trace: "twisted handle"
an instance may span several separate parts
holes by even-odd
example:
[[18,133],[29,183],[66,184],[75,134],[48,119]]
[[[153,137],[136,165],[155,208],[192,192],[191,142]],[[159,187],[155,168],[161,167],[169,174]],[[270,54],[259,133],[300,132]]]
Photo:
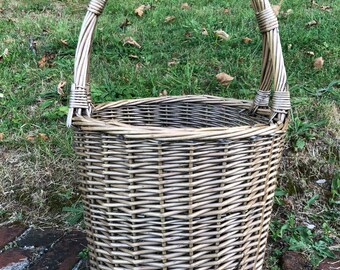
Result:
[[[283,122],[290,108],[290,98],[287,84],[287,80],[279,34],[277,17],[274,13],[268,0],[251,0],[259,26],[260,31],[262,34],[263,47],[262,56],[262,67],[260,85],[253,103],[253,113],[261,106],[268,107],[270,98],[270,90],[273,78],[275,90],[271,107],[272,111],[271,120],[275,118],[279,122]],[[107,0],[91,0],[88,6],[88,10],[84,19],[79,38],[76,52],[74,70],[74,83],[72,84],[68,116],[67,121],[67,126],[71,126],[72,119],[74,115],[91,115],[92,105],[90,94],[89,79],[89,63],[93,37],[94,32],[98,17],[102,12],[106,4]]]

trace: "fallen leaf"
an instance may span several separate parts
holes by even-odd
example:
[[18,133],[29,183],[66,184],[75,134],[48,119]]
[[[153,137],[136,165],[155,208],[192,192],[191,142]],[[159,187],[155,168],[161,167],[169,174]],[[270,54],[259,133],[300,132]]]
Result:
[[162,90],[159,94],[159,96],[167,96],[168,94],[167,90]]
[[202,35],[206,36],[210,35],[209,34],[206,28],[202,28]]
[[225,7],[223,11],[223,13],[227,14],[228,13],[230,12],[230,9],[226,7]]
[[165,18],[165,22],[168,23],[174,20],[175,20],[175,16],[168,16],[166,17]]
[[66,84],[66,81],[60,81],[57,88],[57,91],[60,96],[64,96],[65,95],[63,89],[63,88]]
[[252,42],[252,39],[248,37],[246,37],[242,39],[243,43],[247,44]]
[[142,63],[137,63],[135,66],[135,70],[138,72],[142,67],[143,66]]
[[0,8],[0,13],[4,12],[5,9],[4,8]]
[[132,59],[137,59],[140,58],[136,55],[130,54],[128,57]]
[[55,54],[51,53],[49,54],[44,54],[40,60],[38,62],[38,66],[41,68],[47,66],[45,65],[51,66],[52,64],[47,63],[55,58]]
[[319,6],[319,5],[316,1],[312,0],[311,3],[312,8],[314,6]]
[[0,140],[1,142],[4,138],[4,133],[0,133]]
[[231,83],[230,82],[235,78],[223,72],[218,74],[217,73],[216,77],[219,83],[225,86],[227,86]]
[[292,48],[292,44],[288,44],[287,47],[289,49],[291,49]]
[[63,39],[60,40],[60,41],[63,45],[68,46],[68,44],[67,40]]
[[293,13],[293,10],[292,9],[288,9],[286,12],[287,15],[289,15]]
[[134,11],[137,16],[142,17],[144,13],[145,9],[146,6],[144,5],[143,5],[139,6],[139,7],[134,10],[136,11]]
[[188,3],[182,3],[181,5],[181,9],[189,9],[190,7]]
[[333,8],[330,6],[320,6],[320,10],[325,11],[329,11]]
[[214,32],[216,37],[219,37],[221,39],[225,39],[223,40],[229,39],[230,36],[224,31],[222,30],[218,30]]
[[293,13],[293,10],[292,9],[289,9],[285,12],[283,12],[283,11],[279,13],[284,17],[287,17]]
[[313,63],[314,68],[316,69],[320,69],[322,68],[324,64],[324,60],[323,57],[319,57],[315,59]]
[[327,180],[325,179],[320,179],[315,182],[318,184],[323,184],[327,182]]
[[140,44],[139,44],[131,37],[127,37],[124,39],[124,43],[123,45],[129,44],[136,47],[140,49],[142,48]]
[[125,19],[119,26],[122,30],[123,29],[127,27],[127,26],[131,24],[129,20],[126,18]]
[[8,48],[5,48],[4,53],[3,51],[3,56],[6,57],[9,55],[9,51]]
[[4,94],[2,93],[0,93],[0,98],[4,98]]
[[315,20],[313,20],[305,24],[306,27],[311,27],[316,25],[319,23]]
[[168,66],[173,66],[178,64],[179,63],[175,60],[172,60],[168,62]]
[[315,55],[313,51],[307,51],[306,54],[310,56],[314,56]]
[[310,230],[313,230],[316,226],[313,224],[305,223],[307,228]]
[[281,5],[271,5],[273,11],[276,16],[278,16],[278,15],[280,11]]
[[33,142],[35,140],[35,136],[33,135],[27,135],[26,138],[28,141]]
[[49,138],[48,137],[46,134],[42,133],[38,133],[38,138],[39,138],[45,141]]

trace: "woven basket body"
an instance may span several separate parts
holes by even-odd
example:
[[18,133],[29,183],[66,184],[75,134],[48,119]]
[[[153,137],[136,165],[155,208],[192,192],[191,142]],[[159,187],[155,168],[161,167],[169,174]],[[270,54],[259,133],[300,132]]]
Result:
[[[76,56],[75,83],[72,89],[69,119],[75,128],[75,148],[78,155],[80,183],[85,209],[85,221],[88,240],[91,269],[179,270],[183,269],[262,269],[278,168],[288,122],[289,98],[277,27],[270,20],[261,26],[261,15],[257,15],[264,39],[263,62],[261,85],[254,102],[205,96],[166,97],[119,101],[101,104],[91,108],[89,99],[88,72],[88,58],[95,22],[106,1],[92,0],[83,26]],[[269,12],[267,1],[258,0],[253,2],[258,13]],[[268,107],[270,82],[273,76],[275,91],[272,109]]]

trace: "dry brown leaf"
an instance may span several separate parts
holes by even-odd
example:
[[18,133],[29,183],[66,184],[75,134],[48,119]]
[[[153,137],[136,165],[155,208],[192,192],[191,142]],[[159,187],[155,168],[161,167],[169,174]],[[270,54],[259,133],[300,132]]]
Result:
[[4,133],[0,133],[0,140],[1,142],[4,138]]
[[325,11],[329,11],[333,8],[330,6],[320,6],[320,10]]
[[57,91],[60,96],[64,96],[65,95],[63,89],[63,88],[66,84],[66,81],[60,81],[57,87]]
[[27,135],[26,138],[28,141],[33,142],[35,140],[35,136],[33,135]]
[[224,31],[220,29],[221,30],[218,30],[214,32],[216,37],[217,37],[224,40],[229,39],[230,36]]
[[173,66],[178,64],[179,63],[175,60],[172,60],[168,62],[168,66]]
[[206,36],[210,35],[209,34],[206,28],[202,28],[202,35]]
[[60,41],[63,45],[68,46],[68,44],[67,40],[63,39],[60,40]]
[[293,13],[293,10],[292,9],[288,9],[286,12],[287,15],[289,15]]
[[124,43],[123,45],[129,44],[136,47],[140,49],[142,48],[140,44],[139,44],[131,37],[127,37],[124,39]]
[[159,94],[159,96],[167,96],[168,94],[167,90],[162,90]]
[[292,9],[288,9],[286,12],[283,11],[279,13],[284,17],[287,17],[293,13],[293,10]]
[[311,27],[316,25],[319,23],[315,20],[313,20],[305,24],[306,27]]
[[271,6],[273,10],[275,15],[278,16],[278,15],[280,11],[281,5],[271,5]]
[[48,136],[46,134],[42,133],[38,133],[38,138],[39,138],[45,141],[48,140]]
[[231,76],[226,73],[223,72],[218,74],[217,73],[216,77],[219,83],[225,86],[227,86],[231,83],[230,82],[235,78]]
[[252,41],[252,39],[248,37],[246,37],[242,39],[242,42],[246,44],[253,42]]
[[314,68],[316,69],[320,69],[322,68],[324,64],[324,60],[323,57],[319,57],[315,59],[313,63]]
[[315,55],[313,51],[307,51],[306,54],[310,56],[314,56]]
[[225,7],[223,11],[223,13],[228,14],[226,13],[230,13],[230,9],[226,7]]
[[130,54],[128,57],[132,59],[137,59],[140,58],[136,55]]
[[9,53],[8,48],[5,48],[4,52],[2,53],[4,54],[0,54],[0,61],[1,61],[6,57],[7,57]]
[[0,13],[4,12],[5,9],[4,8],[0,8]]
[[139,64],[138,62],[135,66],[136,73],[137,72],[142,68],[143,64],[139,62]]
[[317,1],[312,0],[311,3],[312,8],[313,6],[317,6],[316,7],[320,5],[316,2]]
[[292,48],[292,44],[288,44],[287,47],[289,49],[291,49]]
[[143,16],[146,6],[147,5],[140,5],[139,7],[134,10],[136,11],[134,11],[136,15],[140,17]]
[[52,54],[44,54],[40,60],[38,62],[38,66],[41,68],[47,66],[45,65],[51,66],[52,64],[48,62],[54,59],[55,58],[55,54],[51,53]]
[[175,21],[175,16],[169,16],[165,17],[165,22],[168,23],[173,21],[174,19]]
[[182,3],[181,5],[181,9],[189,9],[190,7],[188,3]]

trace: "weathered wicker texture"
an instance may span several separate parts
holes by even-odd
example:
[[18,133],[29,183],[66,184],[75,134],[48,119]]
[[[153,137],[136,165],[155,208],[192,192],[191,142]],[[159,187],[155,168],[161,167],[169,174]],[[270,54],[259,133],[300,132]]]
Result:
[[[92,107],[89,92],[88,76],[89,56],[96,21],[105,4],[105,0],[91,0],[81,31],[75,62],[75,83],[72,90],[68,123],[72,120],[75,128],[75,148],[78,153],[80,182],[85,210],[85,221],[88,239],[91,269],[137,270],[232,269],[262,269],[278,168],[288,122],[286,116],[290,106],[276,18],[267,0],[253,0],[263,38],[263,63],[260,88],[254,102],[206,96],[163,97],[111,102]],[[267,108],[272,76],[275,90],[272,109]]]

